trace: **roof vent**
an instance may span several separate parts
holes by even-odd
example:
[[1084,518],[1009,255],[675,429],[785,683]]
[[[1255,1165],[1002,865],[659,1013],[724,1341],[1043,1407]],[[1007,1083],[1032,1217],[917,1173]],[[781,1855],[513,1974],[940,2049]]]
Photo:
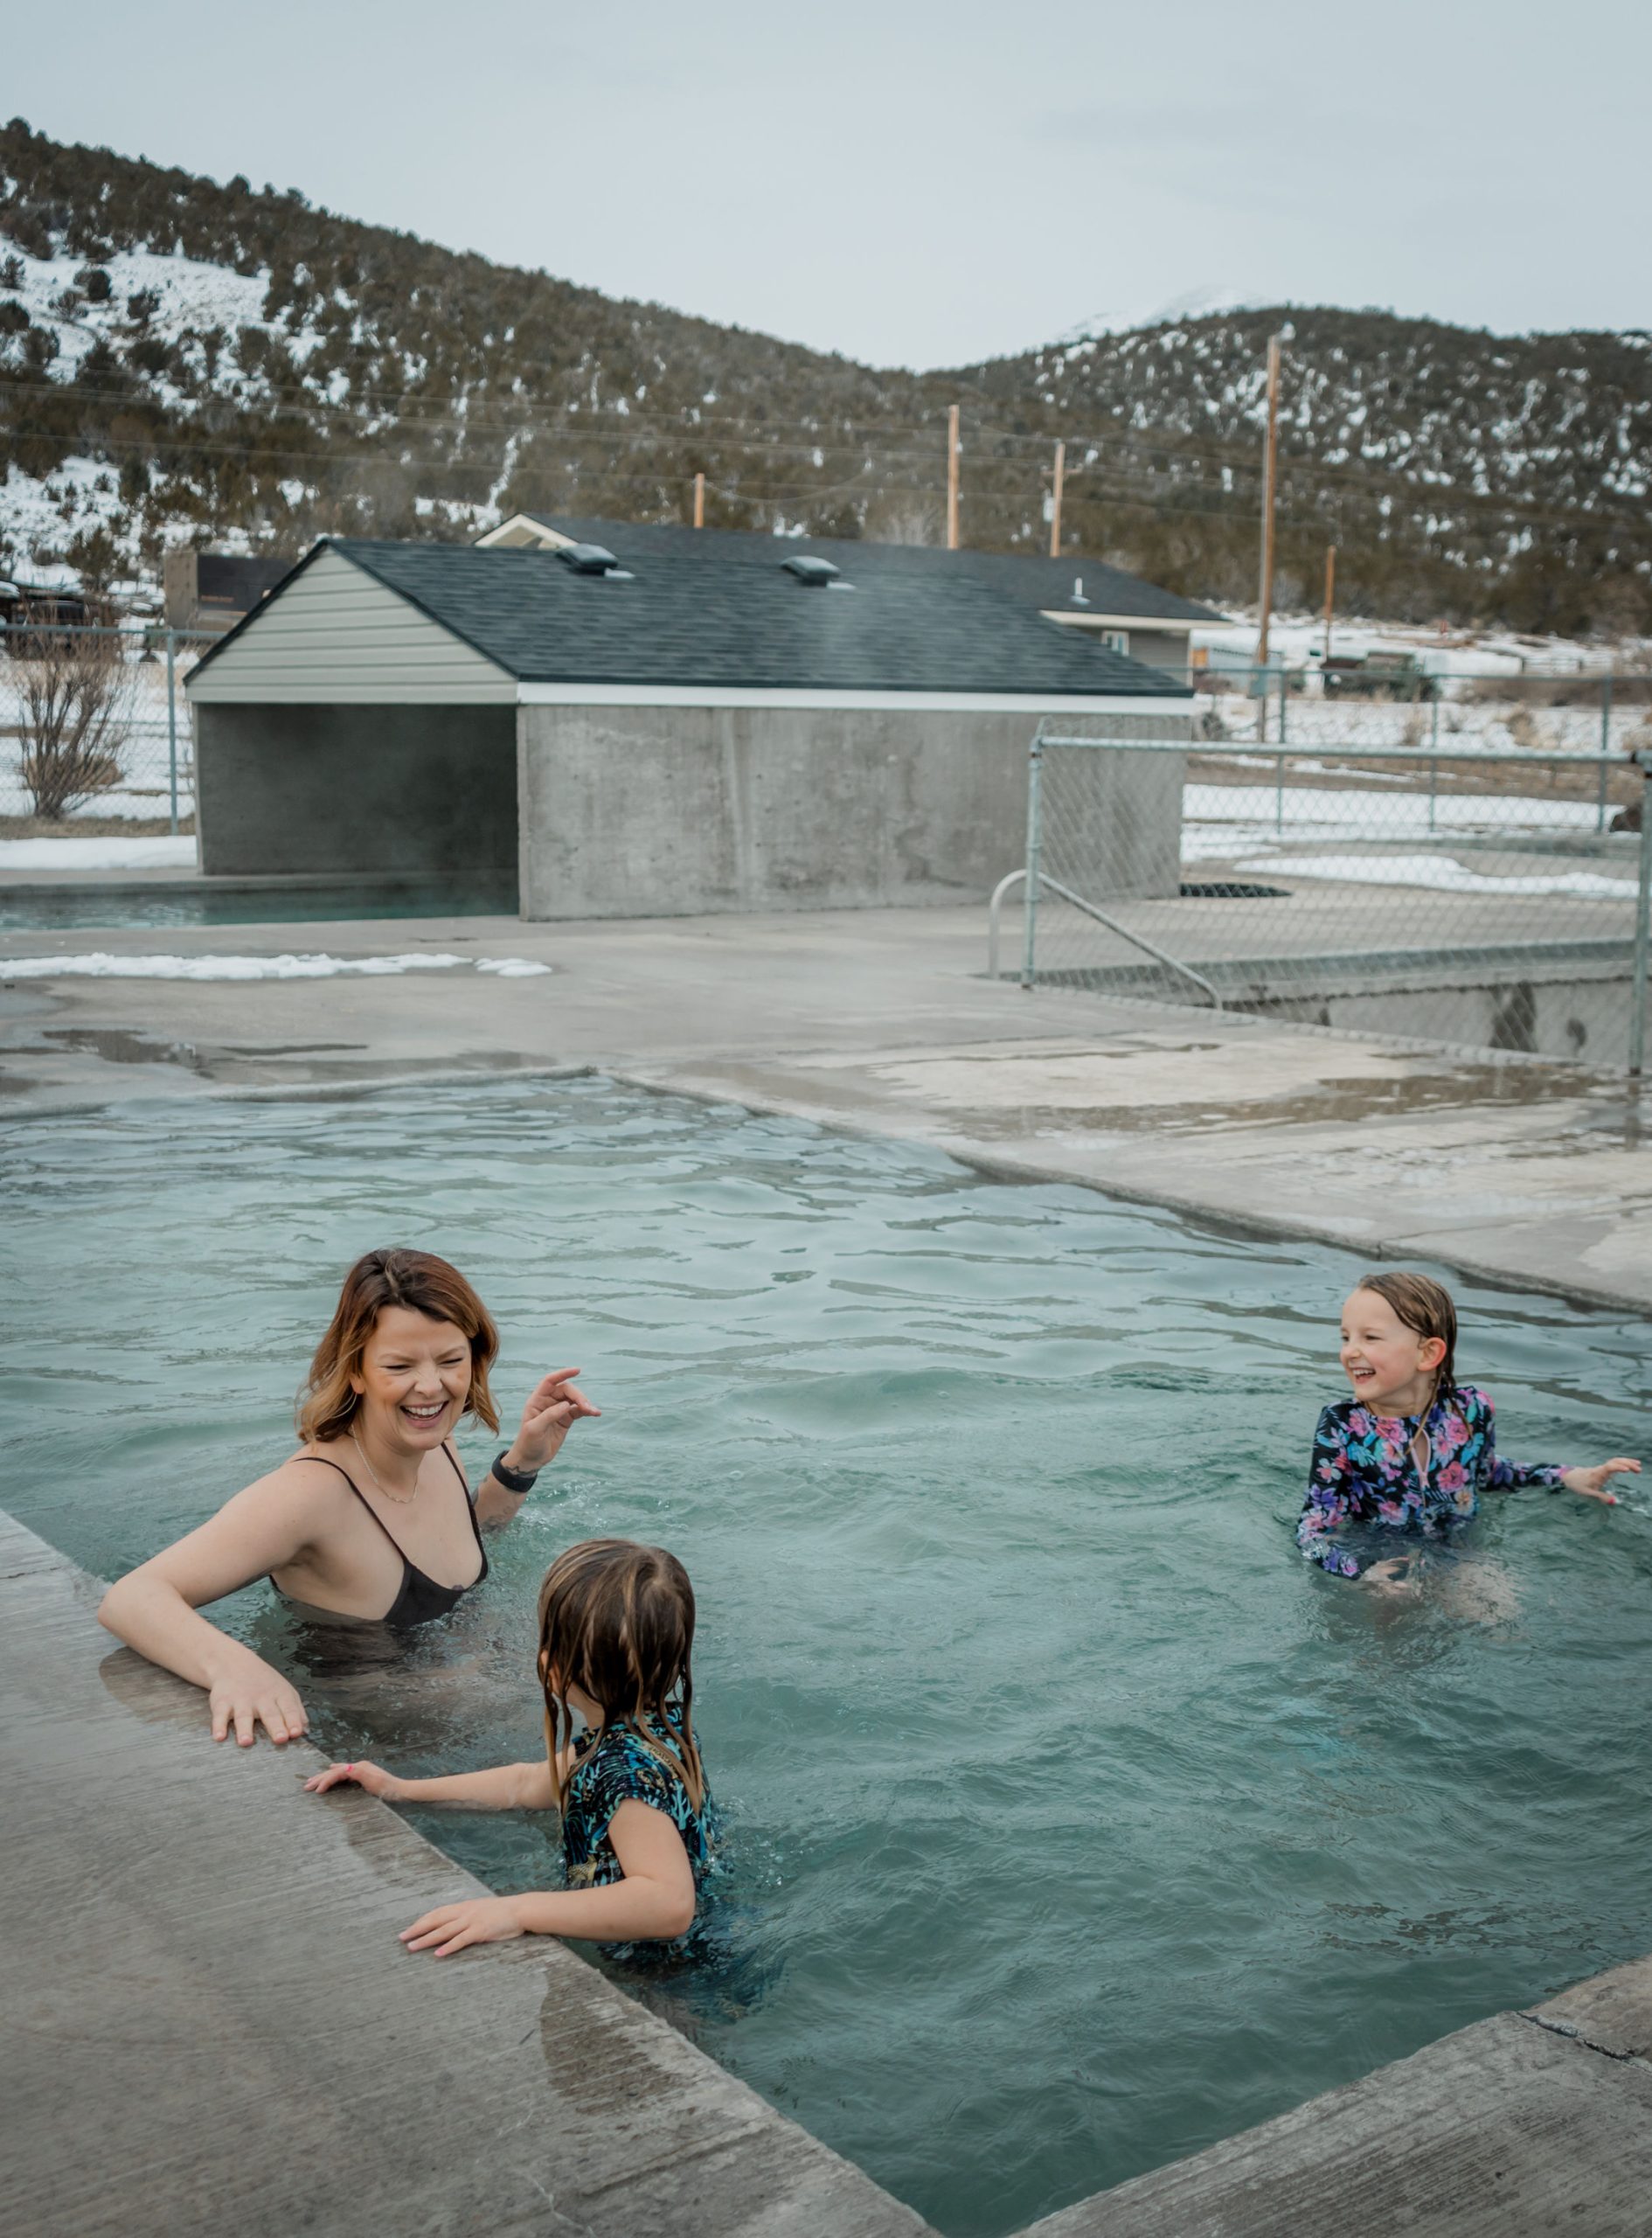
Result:
[[797,554],[785,560],[781,565],[803,585],[818,587],[828,585],[841,573],[836,566],[828,560],[808,554]]
[[1082,577],[1075,577],[1070,600],[1071,604],[1086,607],[1089,602],[1084,594]]
[[575,543],[556,548],[555,557],[573,571],[583,574],[601,575],[617,568],[618,563],[613,553],[597,544]]

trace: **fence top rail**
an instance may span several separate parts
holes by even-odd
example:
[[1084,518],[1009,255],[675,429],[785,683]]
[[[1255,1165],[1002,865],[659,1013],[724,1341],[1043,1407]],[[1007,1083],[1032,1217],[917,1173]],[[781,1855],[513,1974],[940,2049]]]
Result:
[[1322,769],[1328,760],[1415,762],[1420,764],[1570,764],[1621,770],[1636,765],[1646,768],[1652,760],[1643,750],[1602,754],[1598,750],[1541,747],[1507,748],[1350,744],[1341,740],[1313,741],[1282,747],[1237,739],[1226,743],[1187,740],[1128,738],[1059,734],[1040,729],[1033,740],[1034,750],[1053,747],[1197,755],[1229,761],[1240,754],[1247,763],[1318,765]]
[[0,622],[0,635],[38,637],[81,635],[156,639],[169,636],[180,642],[214,643],[226,631],[201,630],[171,628],[161,622],[129,622],[115,623],[78,623],[40,617],[23,622]]

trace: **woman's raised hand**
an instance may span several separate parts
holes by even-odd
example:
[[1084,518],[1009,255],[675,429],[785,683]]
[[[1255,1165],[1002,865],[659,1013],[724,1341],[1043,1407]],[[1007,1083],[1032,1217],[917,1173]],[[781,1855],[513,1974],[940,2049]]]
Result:
[[289,1681],[248,1650],[226,1660],[225,1667],[209,1682],[208,1697],[213,1741],[226,1740],[233,1724],[238,1745],[246,1748],[253,1746],[260,1722],[271,1741],[279,1746],[306,1734],[309,1721],[300,1697]]
[[307,1779],[304,1783],[304,1792],[323,1793],[339,1784],[354,1783],[370,1793],[387,1800],[394,1800],[399,1792],[400,1782],[381,1768],[364,1759],[349,1762],[332,1764]]
[[1617,1505],[1617,1495],[1606,1489],[1610,1477],[1618,1473],[1641,1474],[1641,1463],[1635,1459],[1620,1456],[1592,1467],[1565,1470],[1561,1479],[1568,1490],[1579,1496],[1598,1500],[1607,1505]]
[[545,1467],[554,1458],[575,1420],[597,1418],[601,1411],[591,1404],[572,1380],[581,1370],[571,1368],[548,1373],[531,1392],[524,1409],[520,1430],[509,1455],[511,1465],[532,1471]]

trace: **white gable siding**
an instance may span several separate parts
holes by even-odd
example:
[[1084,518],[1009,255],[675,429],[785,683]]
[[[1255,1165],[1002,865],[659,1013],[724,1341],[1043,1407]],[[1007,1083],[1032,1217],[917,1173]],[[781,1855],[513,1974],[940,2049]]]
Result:
[[186,685],[189,696],[196,703],[274,703],[480,704],[515,702],[517,687],[514,678],[335,550],[317,557],[294,582],[256,609],[239,636]]

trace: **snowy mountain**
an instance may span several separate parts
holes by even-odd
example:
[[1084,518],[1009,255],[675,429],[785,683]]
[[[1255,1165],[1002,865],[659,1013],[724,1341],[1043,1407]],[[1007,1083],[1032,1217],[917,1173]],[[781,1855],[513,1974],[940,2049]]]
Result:
[[1378,312],[1232,308],[1209,293],[1134,330],[1100,320],[1041,351],[943,372],[885,372],[357,224],[239,178],[224,184],[45,138],[17,122],[0,132],[0,573],[153,580],[170,540],[298,551],[321,531],[455,536],[524,506],[639,520],[687,517],[695,473],[705,474],[710,522],[920,540],[939,536],[947,407],[961,407],[964,537],[982,546],[1045,548],[1052,441],[1067,443],[1062,541],[1218,603],[1253,596],[1265,340],[1286,323],[1280,546],[1282,598],[1311,600],[1327,541],[1336,541],[1341,601],[1401,618],[1491,616],[1526,629],[1652,629],[1652,546],[1644,498],[1652,466],[1652,339],[1642,333],[1500,338]]

